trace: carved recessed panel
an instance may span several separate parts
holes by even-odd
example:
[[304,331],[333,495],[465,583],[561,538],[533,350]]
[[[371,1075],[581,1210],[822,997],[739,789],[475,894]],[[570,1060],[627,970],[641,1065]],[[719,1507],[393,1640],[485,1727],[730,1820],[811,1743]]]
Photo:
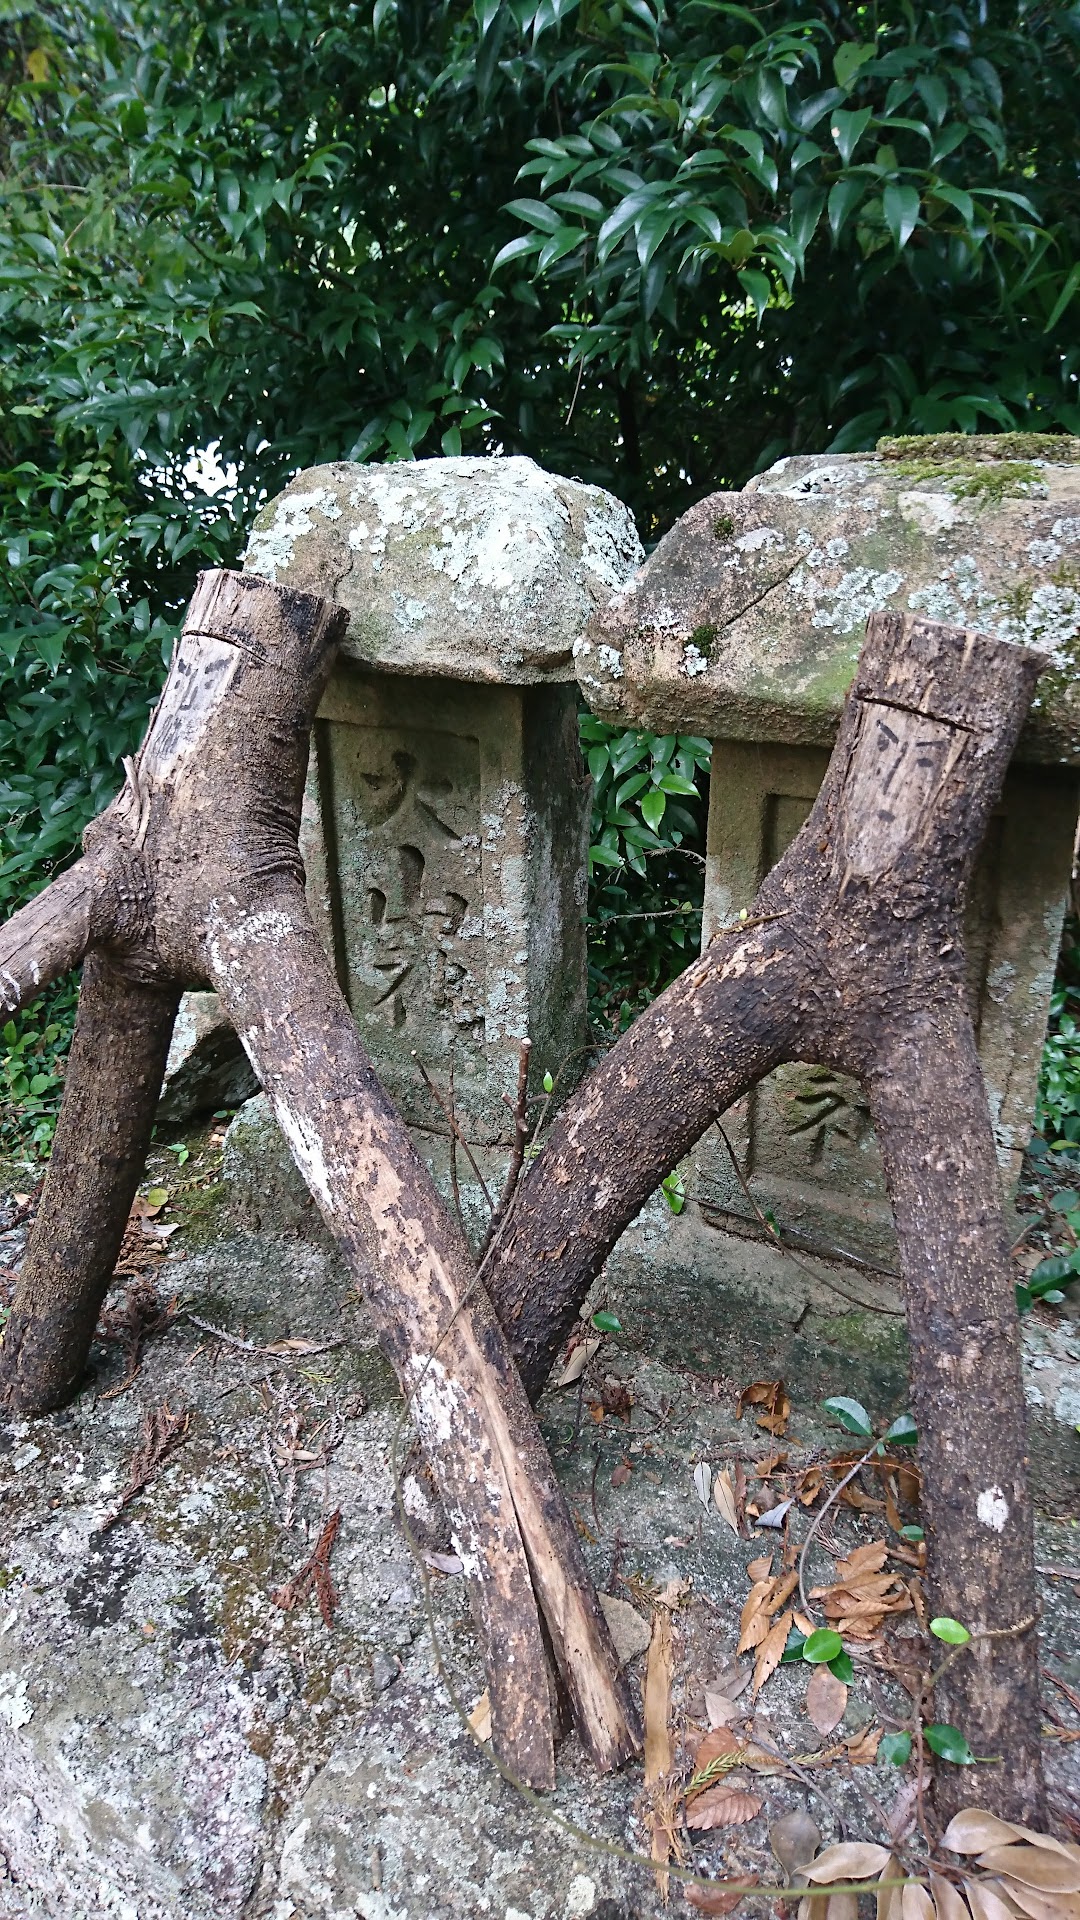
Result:
[[442,1061],[450,1044],[474,1050],[483,1045],[484,967],[480,760],[477,739],[442,732],[334,724],[326,729],[322,749],[332,790],[339,851],[337,912],[347,997],[376,1057],[392,1042],[395,1054],[407,1043],[427,1065]]

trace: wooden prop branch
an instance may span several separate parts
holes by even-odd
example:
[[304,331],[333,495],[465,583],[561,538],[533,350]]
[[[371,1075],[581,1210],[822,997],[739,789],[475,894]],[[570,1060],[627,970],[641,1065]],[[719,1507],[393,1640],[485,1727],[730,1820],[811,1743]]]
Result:
[[164,691],[120,798],[86,833],[84,859],[0,932],[0,984],[12,1009],[88,952],[77,1028],[49,1174],[0,1352],[0,1405],[25,1416],[59,1405],[77,1389],[146,1152],[180,989],[212,984],[241,1036],[300,1169],[370,1303],[381,1341],[411,1406],[465,1569],[487,1670],[495,1749],[520,1778],[538,1789],[554,1785],[554,1719],[544,1637],[545,1628],[582,1738],[598,1767],[614,1768],[638,1749],[638,1727],[568,1511],[502,1332],[474,1275],[473,1258],[371,1067],[308,917],[297,839],[310,729],[345,623],[345,612],[316,597],[226,571],[201,575]]
[[[962,912],[967,884],[1042,662],[1038,655],[962,629],[884,613],[873,615],[832,758],[813,812],[739,926],[725,931],[637,1021],[557,1117],[486,1271],[489,1293],[531,1394],[537,1394],[603,1260],[665,1174],[732,1103],[781,1061],[817,1062],[856,1076],[867,1093],[881,1146],[897,1232],[910,1340],[932,1610],[988,1632],[952,1663],[938,1688],[937,1717],[960,1726],[977,1755],[1001,1758],[976,1776],[981,1799],[990,1809],[1039,1827],[1043,1818],[1033,1554],[1018,1321],[994,1140],[967,1002]],[[936,1787],[944,1813],[972,1797],[963,1769],[945,1769]]]

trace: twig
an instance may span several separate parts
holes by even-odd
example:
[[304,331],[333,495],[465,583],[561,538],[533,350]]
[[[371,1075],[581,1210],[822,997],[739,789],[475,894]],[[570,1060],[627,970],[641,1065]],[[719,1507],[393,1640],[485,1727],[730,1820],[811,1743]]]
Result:
[[847,1831],[842,1815],[833,1800],[799,1764],[758,1733],[755,1727],[752,1737],[754,1745],[778,1758],[788,1770],[795,1774],[804,1786],[827,1806],[837,1827],[841,1842],[847,1840]]
[[451,1135],[461,1146],[484,1196],[490,1212],[494,1214],[495,1204],[474,1157],[467,1139],[461,1130],[454,1114],[447,1104],[415,1050],[412,1050],[412,1056],[428,1090],[442,1111],[451,1129]]
[[881,1448],[882,1442],[876,1438],[872,1445],[830,1492],[819,1512],[815,1515],[801,1550],[798,1565],[798,1580],[801,1605],[804,1612],[809,1612],[810,1608],[805,1588],[805,1564],[808,1551],[826,1515],[846,1487]]
[[341,1523],[341,1512],[338,1508],[328,1519],[310,1556],[294,1576],[270,1595],[272,1603],[285,1611],[291,1611],[301,1602],[309,1590],[314,1590],[323,1620],[327,1627],[332,1626],[337,1597],[329,1571],[329,1557]]
[[297,1360],[339,1348],[347,1343],[342,1339],[334,1339],[322,1342],[304,1341],[299,1345],[291,1347],[285,1341],[262,1345],[242,1338],[206,1321],[188,1310],[182,1309],[182,1316],[199,1329],[237,1350],[256,1355],[268,1355],[281,1360]]
[[130,1466],[128,1486],[122,1492],[118,1505],[96,1531],[102,1535],[113,1526],[130,1503],[146,1488],[168,1458],[187,1439],[191,1418],[190,1409],[173,1416],[167,1400],[159,1410],[150,1409],[145,1413],[142,1433]]

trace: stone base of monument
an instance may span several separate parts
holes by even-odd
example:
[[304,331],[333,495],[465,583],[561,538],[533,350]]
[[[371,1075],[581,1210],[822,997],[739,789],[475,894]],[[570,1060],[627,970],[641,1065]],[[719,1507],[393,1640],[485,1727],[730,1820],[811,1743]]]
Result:
[[[677,1217],[658,1193],[615,1247],[594,1290],[594,1297],[613,1308],[634,1351],[680,1371],[725,1378],[738,1385],[782,1377],[807,1416],[827,1396],[845,1394],[858,1398],[883,1425],[909,1404],[908,1352],[903,1308],[895,1279],[882,1262],[853,1265],[848,1247],[838,1247],[832,1260],[798,1245],[772,1243],[733,1213],[717,1226],[715,1212],[696,1198],[717,1160],[713,1140],[705,1140],[680,1170],[689,1201]],[[1080,1509],[1080,1300],[1069,1294],[1062,1306],[1030,1313],[1023,1321],[1032,1481],[1037,1502],[1048,1513],[1063,1514]],[[242,1107],[225,1138],[225,1213],[235,1227],[300,1235],[326,1247],[328,1238],[261,1095]],[[486,1210],[480,1189],[463,1168],[460,1187],[473,1244],[481,1237]],[[444,1146],[413,1133],[444,1194],[450,1194]],[[482,1169],[493,1191],[500,1187],[506,1161],[492,1156]]]
[[[126,1367],[115,1347],[95,1346],[96,1379],[67,1411],[0,1429],[0,1806],[0,1913],[13,1920],[473,1920],[657,1920],[664,1911],[650,1873],[586,1843],[639,1844],[640,1767],[601,1782],[571,1739],[560,1747],[558,1790],[549,1804],[523,1800],[469,1739],[438,1675],[419,1573],[395,1520],[392,1456],[401,1434],[397,1388],[337,1257],[295,1233],[232,1234],[158,1270],[158,1291],[179,1293],[196,1316],[251,1344],[229,1345],[183,1317],[148,1345],[133,1383],[113,1398]],[[561,1479],[578,1516],[593,1577],[647,1621],[649,1584],[689,1578],[691,1602],[680,1610],[676,1715],[701,1721],[701,1686],[731,1663],[748,1563],[772,1536],[739,1540],[695,1492],[694,1463],[760,1457],[778,1446],[747,1417],[735,1421],[733,1385],[716,1374],[768,1356],[768,1327],[752,1346],[750,1310],[725,1338],[722,1299],[692,1285],[693,1222],[665,1223],[652,1207],[636,1232],[663,1243],[665,1267],[646,1266],[636,1294],[629,1235],[609,1284],[630,1337],[608,1339],[578,1391],[549,1392],[540,1411]],[[769,1778],[764,1811],[746,1827],[695,1836],[692,1860],[709,1873],[773,1876],[768,1823],[807,1801],[799,1781]],[[484,1681],[460,1576],[431,1574],[432,1621],[452,1684],[468,1711]],[[843,1438],[819,1423],[798,1368],[810,1366],[809,1318],[776,1331],[797,1405],[782,1446],[796,1466]],[[110,1531],[98,1531],[119,1501],[147,1412],[191,1413],[188,1437]],[[761,1697],[756,1730],[792,1753],[818,1743],[805,1713],[806,1670],[782,1667]],[[329,1515],[343,1515],[329,1561],[336,1602],[327,1626],[312,1593],[286,1612],[272,1598],[310,1555]],[[1043,1634],[1057,1674],[1079,1684],[1077,1601],[1067,1581],[1043,1581]],[[863,1794],[842,1768],[821,1781],[855,1837],[873,1837]],[[1077,1747],[1047,1746],[1051,1791],[1075,1793],[1080,1781]],[[1076,1563],[1073,1526],[1040,1522],[1039,1560]],[[631,1394],[631,1416],[591,1417],[606,1381]],[[840,1733],[855,1733],[870,1717],[870,1697],[856,1684]],[[887,1803],[902,1781],[894,1769],[870,1769],[864,1778]],[[867,1538],[864,1518],[841,1512],[835,1523],[843,1539]],[[290,1494],[289,1447],[304,1454]],[[272,1350],[283,1340],[310,1342],[312,1351]]]

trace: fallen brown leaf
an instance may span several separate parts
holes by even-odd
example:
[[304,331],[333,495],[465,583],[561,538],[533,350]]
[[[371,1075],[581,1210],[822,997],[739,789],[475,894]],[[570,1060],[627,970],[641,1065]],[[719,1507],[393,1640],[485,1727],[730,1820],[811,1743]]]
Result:
[[754,1886],[758,1884],[756,1876],[751,1875],[733,1889],[725,1881],[718,1881],[708,1886],[690,1886],[685,1889],[685,1900],[704,1914],[716,1916],[732,1913],[746,1895],[742,1889],[747,1886]]
[[762,1798],[739,1787],[725,1782],[708,1789],[696,1797],[685,1815],[685,1824],[689,1830],[706,1831],[720,1826],[743,1824],[756,1817],[764,1805]]
[[751,1581],[756,1583],[767,1578],[771,1570],[772,1556],[770,1554],[761,1556],[748,1563],[747,1574]]
[[792,1622],[792,1611],[788,1610],[780,1615],[771,1628],[757,1650],[753,1687],[753,1694],[755,1698],[780,1663]]
[[631,1478],[633,1469],[628,1461],[624,1459],[616,1467],[611,1475],[610,1484],[614,1489],[626,1484]]
[[736,1418],[741,1418],[744,1404],[763,1409],[756,1416],[757,1424],[778,1438],[784,1433],[790,1413],[790,1401],[782,1380],[756,1382],[741,1391],[736,1402]]
[[725,1468],[717,1474],[713,1483],[712,1494],[715,1505],[722,1518],[737,1536],[740,1531],[740,1523],[733,1482],[729,1471]]
[[580,1378],[589,1362],[601,1348],[602,1339],[587,1337],[575,1345],[566,1359],[563,1368],[553,1383],[556,1389],[573,1384]]
[[832,1674],[825,1664],[816,1667],[809,1684],[806,1703],[807,1713],[818,1732],[826,1736],[835,1729],[843,1717],[848,1702],[848,1687]]
[[492,1725],[491,1708],[489,1692],[486,1688],[478,1699],[468,1717],[468,1724],[477,1739],[483,1742],[490,1742],[492,1733]]

